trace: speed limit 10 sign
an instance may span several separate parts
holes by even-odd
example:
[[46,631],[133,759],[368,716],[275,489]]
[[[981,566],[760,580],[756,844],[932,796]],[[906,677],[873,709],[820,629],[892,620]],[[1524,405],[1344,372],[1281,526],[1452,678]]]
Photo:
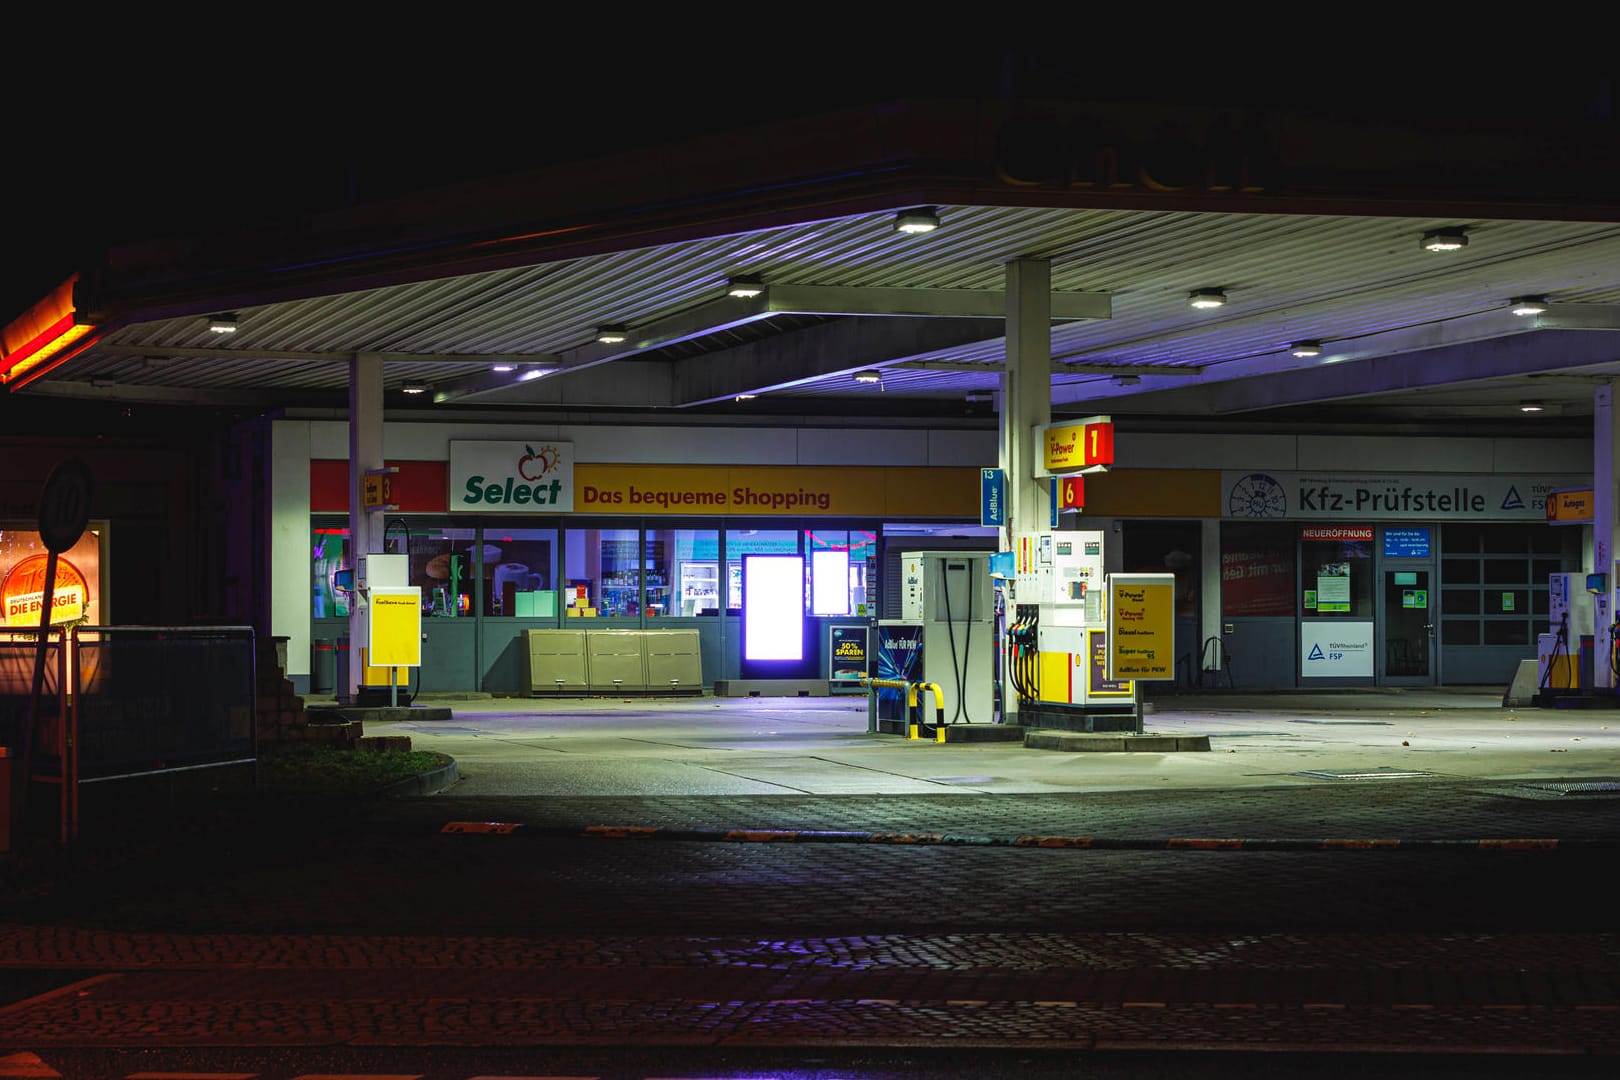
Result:
[[40,499],[38,527],[42,540],[50,552],[59,554],[72,548],[78,541],[88,523],[90,508],[91,480],[89,466],[77,459],[69,459],[58,464],[47,480]]

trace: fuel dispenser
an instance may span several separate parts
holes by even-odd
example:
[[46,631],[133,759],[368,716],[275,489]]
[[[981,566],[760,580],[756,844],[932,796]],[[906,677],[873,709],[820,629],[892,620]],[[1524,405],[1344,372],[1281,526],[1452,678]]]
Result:
[[902,587],[902,622],[922,625],[922,682],[937,684],[946,699],[943,717],[947,723],[991,723],[997,721],[997,683],[994,661],[995,605],[989,568],[990,552],[956,551],[914,551],[901,553]]
[[[410,667],[420,665],[420,588],[410,586],[408,555],[371,553],[358,556],[354,581],[354,592],[362,626],[362,642],[352,650],[361,672],[353,706],[397,704],[399,688],[409,686]],[[338,694],[343,697],[348,691],[350,653],[346,650],[339,653]]]
[[1136,730],[1135,687],[1130,680],[1107,680],[1107,598],[1105,560],[1105,534],[1100,531],[1061,531],[1024,538],[1014,553],[1016,573],[1012,580],[1011,620],[1005,633],[1007,678],[1018,695],[1020,720],[1029,726],[1046,726],[1091,731]]
[[1537,694],[1549,697],[1555,694],[1591,690],[1594,686],[1594,594],[1586,589],[1588,576],[1575,571],[1549,574],[1549,631],[1538,635]]

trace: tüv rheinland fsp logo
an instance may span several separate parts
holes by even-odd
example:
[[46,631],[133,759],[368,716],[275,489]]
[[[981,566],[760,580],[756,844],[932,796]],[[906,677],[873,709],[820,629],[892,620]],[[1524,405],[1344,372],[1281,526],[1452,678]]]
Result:
[[1230,489],[1228,501],[1228,515],[1235,518],[1281,518],[1287,515],[1288,505],[1286,493],[1281,485],[1270,476],[1253,472],[1237,480]]

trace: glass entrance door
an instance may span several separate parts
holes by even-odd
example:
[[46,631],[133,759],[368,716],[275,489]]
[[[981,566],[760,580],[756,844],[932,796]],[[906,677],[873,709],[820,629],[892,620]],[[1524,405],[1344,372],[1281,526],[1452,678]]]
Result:
[[1429,569],[1385,569],[1382,601],[1383,683],[1387,685],[1430,685],[1434,684],[1435,600],[1430,590],[1431,573]]

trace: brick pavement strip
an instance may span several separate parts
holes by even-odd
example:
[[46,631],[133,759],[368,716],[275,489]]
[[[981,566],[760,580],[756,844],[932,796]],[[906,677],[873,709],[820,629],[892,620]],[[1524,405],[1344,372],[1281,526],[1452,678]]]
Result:
[[[1405,1048],[1620,1053],[1620,984],[1615,975],[1620,936],[1536,934],[1471,937],[1464,941],[1413,935],[1022,934],[880,935],[836,939],[660,938],[567,939],[387,938],[280,935],[134,935],[11,925],[0,932],[0,965],[87,963],[86,980],[0,1010],[0,1047],[388,1044],[413,1045],[758,1045],[951,1043],[984,1046]],[[116,965],[123,970],[91,976],[91,968]]]

